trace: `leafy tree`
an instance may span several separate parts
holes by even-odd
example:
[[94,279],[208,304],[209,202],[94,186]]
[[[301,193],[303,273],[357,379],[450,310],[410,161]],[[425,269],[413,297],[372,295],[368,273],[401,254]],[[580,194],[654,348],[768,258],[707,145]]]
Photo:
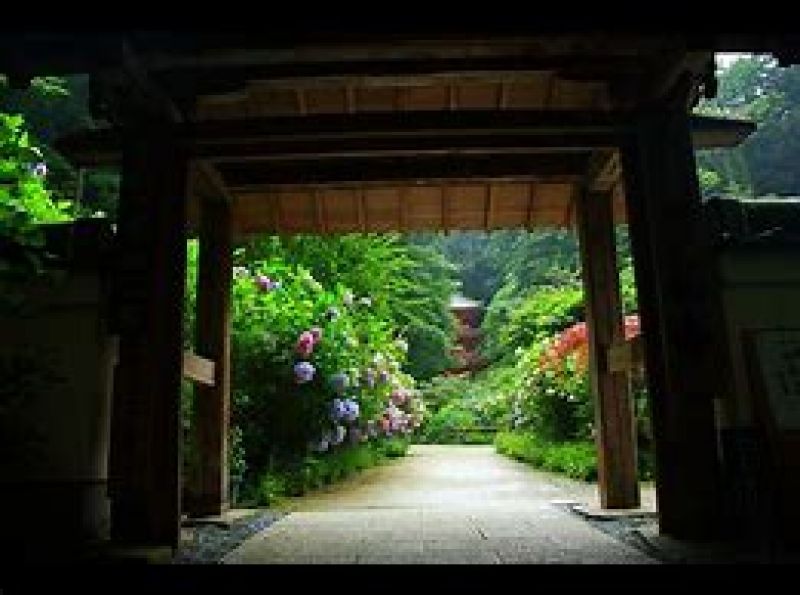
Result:
[[719,72],[719,92],[716,98],[701,102],[697,111],[701,113],[751,119],[757,123],[758,129],[738,148],[699,151],[697,156],[701,186],[705,195],[726,193],[736,196],[800,195],[800,175],[796,167],[800,152],[800,67],[781,68],[770,55],[753,55],[740,58]]
[[38,77],[33,79],[30,88],[25,90],[11,89],[5,76],[0,73],[0,112],[22,115],[25,119],[30,135],[42,152],[42,157],[48,168],[48,182],[51,192],[60,199],[73,199],[77,194],[79,184],[82,184],[82,203],[76,206],[80,215],[89,216],[98,213],[115,217],[119,192],[119,172],[99,169],[85,171],[81,181],[77,172],[52,146],[57,139],[76,130],[92,127],[96,124],[89,110],[89,93],[88,76],[52,77]]
[[[44,239],[38,224],[69,220],[69,203],[54,200],[46,186],[47,167],[43,160],[42,151],[32,143],[21,116],[0,113],[0,238],[8,250],[12,244],[28,248],[42,248]],[[8,260],[0,260],[0,265],[7,269],[11,266]]]

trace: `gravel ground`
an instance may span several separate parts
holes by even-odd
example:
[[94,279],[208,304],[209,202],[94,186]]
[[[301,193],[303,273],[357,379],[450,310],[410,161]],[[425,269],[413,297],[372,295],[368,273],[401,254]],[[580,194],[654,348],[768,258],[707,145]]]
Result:
[[282,517],[285,513],[266,510],[261,510],[228,524],[223,523],[192,526],[183,530],[191,534],[189,541],[184,543],[179,554],[173,559],[173,564],[219,564],[224,556],[235,548],[253,534],[266,528]]

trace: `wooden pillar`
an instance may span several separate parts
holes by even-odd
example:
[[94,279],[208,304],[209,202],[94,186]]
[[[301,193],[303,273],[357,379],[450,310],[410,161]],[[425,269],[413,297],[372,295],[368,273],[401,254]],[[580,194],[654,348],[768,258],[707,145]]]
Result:
[[125,134],[117,240],[117,251],[114,292],[114,325],[119,336],[119,359],[115,372],[112,414],[109,483],[112,506],[112,539],[118,543],[178,546],[180,531],[180,483],[182,332],[186,254],[186,161],[175,143],[156,125],[146,121],[130,127]]
[[612,207],[612,198],[609,194],[584,193],[577,202],[576,209],[586,309],[586,320],[588,329],[590,372],[596,412],[596,437],[598,453],[598,476],[601,504],[603,508],[637,508],[640,502],[637,468],[636,440],[634,416],[625,372],[611,372],[608,363],[608,351],[612,344],[625,340],[620,299],[619,277],[617,268]]
[[215,361],[215,383],[211,386],[195,384],[194,416],[193,425],[197,460],[193,468],[196,474],[190,482],[186,511],[193,515],[218,515],[228,507],[228,436],[230,416],[230,299],[232,276],[231,228],[230,207],[225,200],[204,199],[201,204],[200,244],[197,295],[196,350],[199,355]]
[[713,401],[720,369],[715,360],[725,356],[717,345],[719,312],[712,282],[711,253],[701,219],[701,204],[687,114],[680,109],[665,110],[640,114],[633,123],[633,129],[622,146],[622,161],[647,370],[648,386],[655,442],[657,499],[661,532],[678,538],[700,540],[716,537],[719,528],[719,462],[716,447]]

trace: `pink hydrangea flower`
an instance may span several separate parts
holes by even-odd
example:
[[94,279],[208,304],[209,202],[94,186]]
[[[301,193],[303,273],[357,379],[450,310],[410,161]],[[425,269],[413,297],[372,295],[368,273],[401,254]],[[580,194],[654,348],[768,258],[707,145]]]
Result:
[[313,350],[315,342],[313,334],[308,331],[304,331],[298,338],[296,346],[296,352],[300,355],[304,357],[310,356]]
[[262,291],[267,292],[271,291],[274,287],[273,281],[269,277],[265,275],[258,275],[255,280],[256,284]]
[[403,389],[395,389],[391,394],[391,400],[395,405],[399,406],[405,403],[407,399],[407,395]]

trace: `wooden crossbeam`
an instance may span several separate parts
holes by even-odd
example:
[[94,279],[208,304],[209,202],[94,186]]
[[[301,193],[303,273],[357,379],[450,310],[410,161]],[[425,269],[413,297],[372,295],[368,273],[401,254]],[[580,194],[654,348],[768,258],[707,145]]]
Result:
[[582,177],[586,168],[587,154],[571,153],[559,155],[509,154],[500,159],[484,155],[448,155],[334,159],[314,161],[303,160],[272,162],[269,167],[256,163],[223,164],[219,167],[222,174],[233,193],[256,189],[265,185],[410,180],[489,178],[521,175],[556,181],[573,181]]
[[200,185],[195,184],[191,190],[196,193],[215,200],[223,199],[231,205],[234,200],[221,176],[217,168],[214,164],[203,161],[195,161],[191,166],[191,179],[195,180],[199,177]]
[[[385,152],[447,151],[452,150],[488,152],[503,150],[540,150],[549,152],[610,149],[619,145],[623,122],[605,112],[577,112],[572,115],[551,112],[487,111],[417,112],[411,117],[407,114],[363,114],[268,118],[247,118],[242,120],[178,125],[177,129],[190,156],[213,161],[230,161],[287,157],[363,154]],[[121,160],[121,133],[116,129],[85,130],[65,136],[56,142],[56,148],[79,166],[115,165]],[[754,123],[694,115],[691,119],[695,148],[707,148],[737,145],[756,129]]]
[[636,56],[547,56],[529,55],[441,58],[378,60],[298,62],[174,68],[158,70],[156,76],[162,85],[178,97],[190,93],[197,95],[212,95],[240,90],[251,80],[268,81],[277,86],[335,84],[354,78],[363,84],[386,85],[387,79],[415,77],[484,78],[492,75],[496,78],[520,78],[544,71],[557,71],[566,77],[603,80],[610,76],[641,74],[646,65]]
[[526,229],[530,230],[533,226],[535,197],[536,184],[531,181],[528,185],[528,195],[526,219]]
[[485,209],[484,224],[487,231],[492,229],[494,205],[494,198],[492,190],[494,186],[491,184],[485,184]]

